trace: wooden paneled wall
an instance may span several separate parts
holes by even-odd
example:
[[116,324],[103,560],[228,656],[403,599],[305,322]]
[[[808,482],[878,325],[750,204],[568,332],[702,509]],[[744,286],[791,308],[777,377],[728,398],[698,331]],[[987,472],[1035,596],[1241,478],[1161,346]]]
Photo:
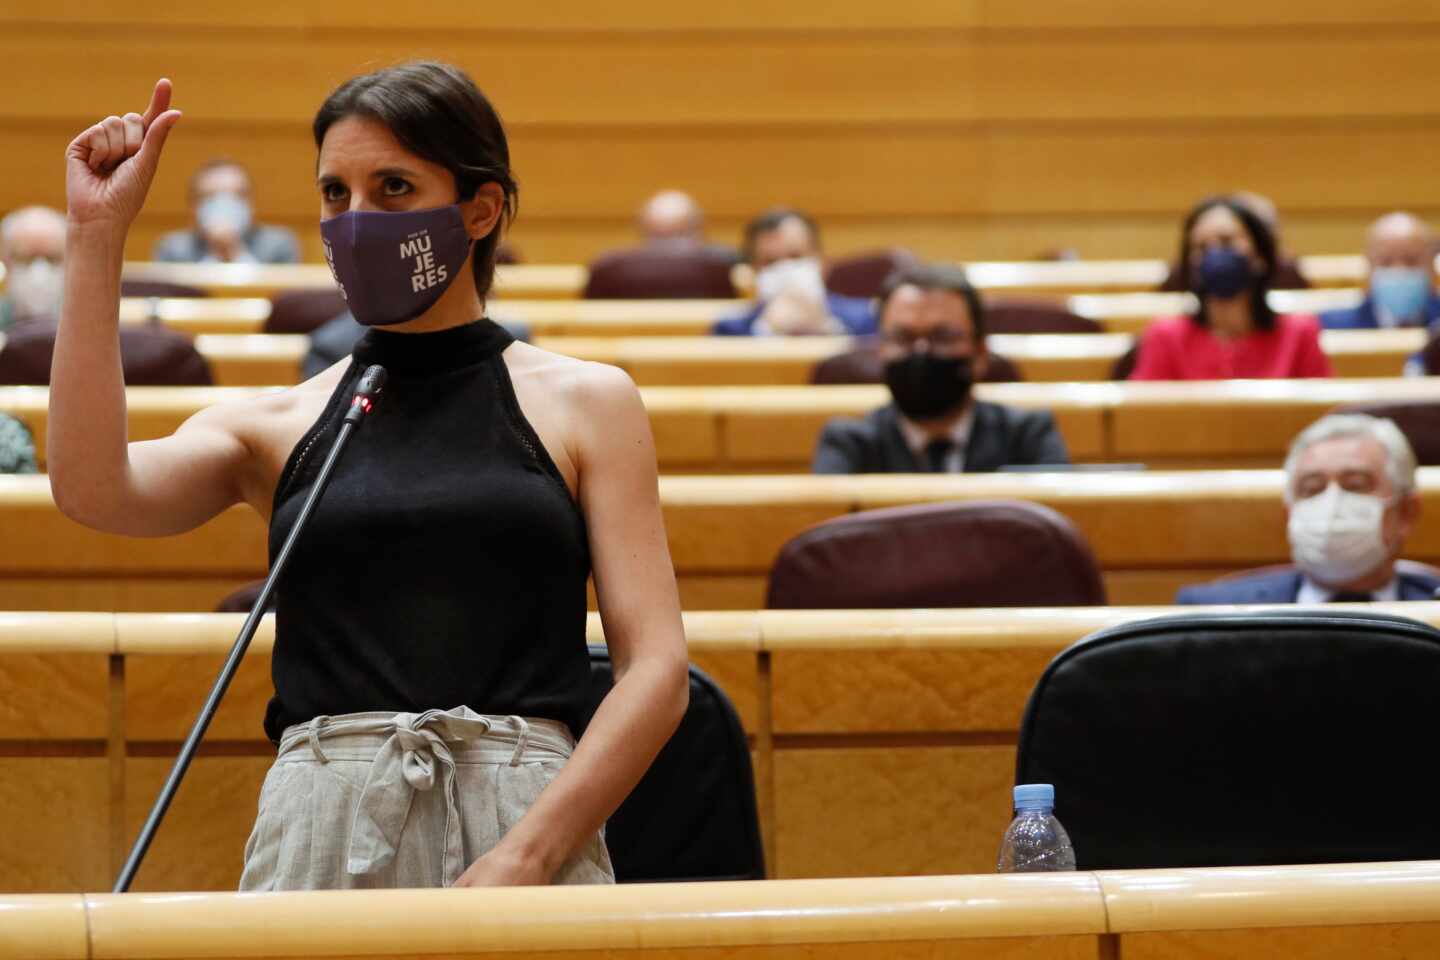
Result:
[[1426,0],[1364,5],[1345,0],[1160,4],[1121,0],[1020,4],[990,0],[689,4],[642,0],[605,4],[478,5],[447,0],[404,9],[378,0],[256,0],[243,4],[13,0],[0,8],[0,53],[8,67],[0,102],[8,175],[0,183],[0,211],[27,202],[63,203],[62,150],[78,129],[108,113],[142,109],[155,76],[172,76],[185,113],[127,254],[142,259],[158,232],[184,224],[186,175],[203,160],[221,154],[243,158],[255,172],[261,216],[300,229],[310,258],[319,255],[309,118],[329,88],[356,72],[415,56],[443,57],[467,68],[496,102],[509,126],[523,201],[513,240],[529,261],[579,261],[630,237],[633,211],[650,190],[670,184],[692,190],[709,210],[715,238],[733,241],[744,218],[769,203],[794,202],[822,217],[832,252],[900,242],[929,255],[972,259],[1023,258],[1054,247],[1073,247],[1087,257],[1168,256],[1179,212],[1204,192],[1241,186],[1269,193],[1282,205],[1290,247],[1301,253],[1356,250],[1367,220],[1395,206],[1440,214],[1439,156],[1440,6]]

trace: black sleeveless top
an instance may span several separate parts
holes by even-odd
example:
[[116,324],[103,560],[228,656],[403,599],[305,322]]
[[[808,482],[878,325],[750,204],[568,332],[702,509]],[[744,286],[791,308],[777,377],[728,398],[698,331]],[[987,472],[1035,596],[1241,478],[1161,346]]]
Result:
[[293,450],[276,488],[268,548],[273,563],[333,442],[360,375],[369,364],[383,364],[390,376],[374,412],[360,425],[287,565],[277,591],[277,623],[272,665],[276,693],[266,713],[265,733],[277,743],[285,727],[320,716],[374,710],[414,712],[466,705],[481,713],[554,719],[576,730],[590,680],[585,629],[590,558],[584,520],[561,475],[520,409],[501,353],[514,339],[501,327],[485,319],[460,327],[419,335],[372,329],[359,342],[350,366],[318,421]]

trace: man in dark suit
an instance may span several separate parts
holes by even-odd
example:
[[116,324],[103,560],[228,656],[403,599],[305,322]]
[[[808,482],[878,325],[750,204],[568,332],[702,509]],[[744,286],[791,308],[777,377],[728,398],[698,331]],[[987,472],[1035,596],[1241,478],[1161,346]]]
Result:
[[1406,326],[1428,327],[1440,320],[1440,297],[1435,293],[1434,265],[1437,249],[1434,235],[1424,222],[1409,213],[1397,212],[1383,216],[1372,225],[1367,235],[1366,256],[1369,269],[1368,294],[1362,303],[1352,308],[1323,312],[1319,318],[1326,329],[1372,329]]
[[895,401],[859,419],[836,419],[825,426],[814,456],[813,471],[821,474],[948,472],[990,472],[1009,465],[1066,464],[1069,456],[1049,412],[1014,409],[974,399],[971,385],[983,377],[987,362],[983,305],[959,267],[922,265],[899,270],[886,281],[879,302],[885,380]]
[[1361,414],[1334,414],[1321,419],[1301,433],[1294,443],[1285,463],[1287,527],[1294,567],[1254,572],[1180,590],[1178,604],[1304,603],[1430,600],[1440,583],[1434,569],[1397,560],[1421,513],[1415,484],[1416,460],[1408,441],[1392,421]]

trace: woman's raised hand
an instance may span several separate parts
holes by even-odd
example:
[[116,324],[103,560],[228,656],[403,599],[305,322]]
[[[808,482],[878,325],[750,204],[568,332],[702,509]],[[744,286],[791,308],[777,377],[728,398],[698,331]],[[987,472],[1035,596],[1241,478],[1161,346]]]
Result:
[[66,176],[68,211],[72,225],[110,226],[124,232],[140,212],[158,167],[159,157],[168,133],[182,115],[169,107],[172,89],[169,79],[160,79],[156,84],[150,104],[143,116],[136,113],[108,117],[86,130],[71,142],[66,151]]

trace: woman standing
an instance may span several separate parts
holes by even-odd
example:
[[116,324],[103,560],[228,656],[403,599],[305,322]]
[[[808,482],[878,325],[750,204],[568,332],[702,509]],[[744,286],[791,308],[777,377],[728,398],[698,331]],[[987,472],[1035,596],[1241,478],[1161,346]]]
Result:
[[[353,78],[330,95],[314,119],[322,239],[351,311],[369,330],[350,359],[291,389],[201,410],[168,438],[128,444],[117,331],[119,277],[126,232],[143,204],[166,138],[180,116],[162,79],[145,114],[108,118],[76,137],[66,152],[69,228],[65,303],[52,376],[49,462],[55,499],[67,516],[99,530],[141,536],[180,534],[243,500],[269,521],[272,558],[293,524],[363,368],[378,362],[390,371],[385,398],[341,461],[280,585],[267,733],[279,746],[247,849],[242,890],[608,881],[613,879],[600,830],[678,724],[688,693],[686,649],[659,506],[653,440],[637,390],[623,372],[518,344],[483,315],[502,225],[514,211],[516,188],[501,120],[467,75],[451,66],[421,61]],[[590,675],[584,635],[587,577],[592,571],[616,681],[577,745],[574,740]]]
[[1181,233],[1180,263],[1186,267],[1190,290],[1199,302],[1194,315],[1156,319],[1145,331],[1131,380],[1202,380],[1240,378],[1331,377],[1331,367],[1320,346],[1318,319],[1309,315],[1276,315],[1266,301],[1278,263],[1274,234],[1250,209],[1232,197],[1215,197],[1202,201],[1186,216]]

